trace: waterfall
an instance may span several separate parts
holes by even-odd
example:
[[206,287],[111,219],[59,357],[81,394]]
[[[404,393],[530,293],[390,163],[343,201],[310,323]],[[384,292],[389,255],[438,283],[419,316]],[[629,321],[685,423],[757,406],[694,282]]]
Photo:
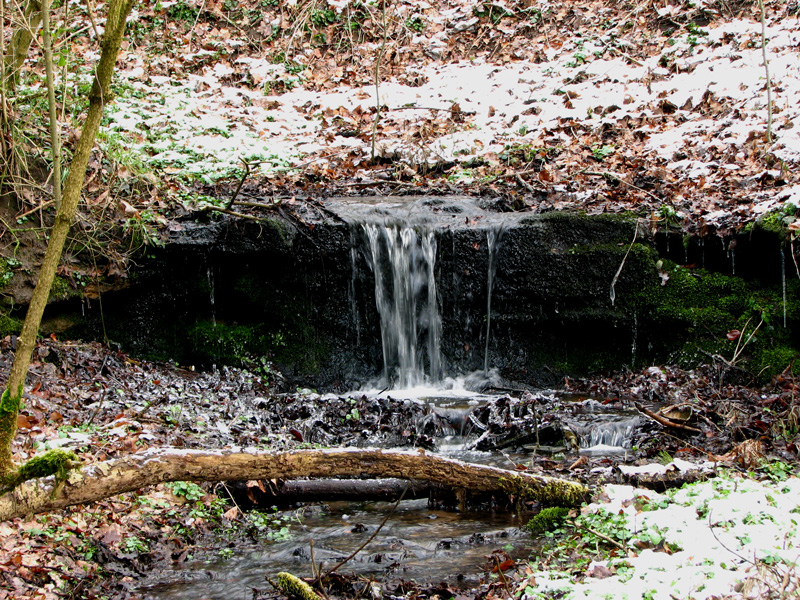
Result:
[[209,297],[210,307],[212,326],[216,328],[216,317],[215,294],[215,287],[213,269],[209,263],[207,266],[207,280],[209,288]]
[[357,267],[358,251],[357,247],[355,230],[351,229],[350,236],[350,250],[351,272],[351,278],[349,284],[349,292],[351,316],[355,334],[356,346],[361,346],[361,337],[360,320],[357,300],[356,299]]
[[489,352],[491,325],[491,303],[496,271],[497,253],[497,249],[502,232],[502,228],[498,227],[487,230],[487,245],[488,257],[487,280],[487,298],[486,321],[486,335],[484,353],[484,373],[488,378],[489,368]]
[[[370,263],[375,281],[375,300],[380,319],[381,337],[386,385],[396,388],[407,388],[438,381],[442,375],[441,352],[441,319],[439,315],[435,276],[436,240],[433,229],[420,226],[414,228],[406,226],[363,223],[362,227],[367,237]],[[427,354],[427,374],[424,365]]]
[[787,326],[787,287],[786,280],[785,257],[784,251],[782,247],[780,248],[781,266],[782,292],[783,314],[783,327],[786,328]]

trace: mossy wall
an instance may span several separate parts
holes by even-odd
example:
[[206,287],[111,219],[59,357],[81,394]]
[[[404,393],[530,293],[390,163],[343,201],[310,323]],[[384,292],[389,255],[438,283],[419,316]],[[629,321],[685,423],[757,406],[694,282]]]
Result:
[[[555,213],[509,219],[499,239],[487,363],[510,379],[541,386],[562,383],[563,377],[669,361],[691,366],[718,354],[765,379],[797,357],[800,285],[796,277],[787,278],[785,327],[781,277],[741,278],[724,269],[730,241],[704,241],[705,261],[719,272],[703,269],[697,261],[685,266],[664,257],[697,257],[698,244],[638,230],[635,217]],[[275,363],[291,384],[328,389],[355,389],[382,373],[382,353],[373,277],[365,251],[359,248],[351,227],[340,221],[320,221],[312,227],[280,221],[253,223],[225,218],[186,223],[154,260],[142,265],[128,290],[105,296],[103,304],[107,336],[134,354],[204,367],[214,364]],[[441,231],[437,239],[436,280],[442,326],[442,355],[447,376],[483,369],[487,337],[487,231],[467,224]],[[101,338],[100,308],[95,302],[77,328],[66,335]],[[754,273],[758,260],[743,252],[753,241],[739,238],[737,264]],[[759,243],[778,256],[779,240],[764,237]]]

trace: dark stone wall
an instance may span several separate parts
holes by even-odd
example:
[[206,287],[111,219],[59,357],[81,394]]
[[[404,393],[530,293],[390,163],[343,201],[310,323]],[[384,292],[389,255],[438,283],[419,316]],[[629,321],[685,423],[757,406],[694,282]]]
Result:
[[[129,289],[104,296],[102,303],[81,304],[78,322],[65,336],[102,338],[103,322],[108,337],[133,354],[202,367],[256,357],[275,363],[291,384],[330,390],[356,389],[382,373],[382,354],[371,267],[357,227],[336,219],[321,219],[310,226],[276,218],[262,223],[224,218],[202,222],[186,221],[154,258],[140,265]],[[672,259],[699,258],[720,266],[728,255],[730,241],[708,238],[701,249],[667,233],[651,236],[640,228],[634,245],[635,218],[552,213],[536,216],[515,216],[505,221],[497,252],[487,364],[510,380],[536,386],[554,385],[568,376],[645,363],[670,350],[661,338],[676,333],[660,331],[654,316],[662,283],[657,266],[660,254]],[[442,320],[442,353],[446,376],[483,369],[486,338],[488,252],[487,228],[466,223],[442,229],[437,238],[436,280]],[[743,250],[751,241],[737,241],[742,272],[757,270]],[[615,303],[611,299],[611,285],[618,271]]]

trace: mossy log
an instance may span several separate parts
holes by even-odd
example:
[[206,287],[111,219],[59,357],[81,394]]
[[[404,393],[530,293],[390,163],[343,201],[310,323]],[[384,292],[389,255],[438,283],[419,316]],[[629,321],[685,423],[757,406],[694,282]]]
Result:
[[323,477],[380,478],[392,477],[437,482],[457,488],[479,491],[501,490],[519,499],[537,500],[550,505],[575,506],[587,498],[588,489],[582,484],[554,478],[472,464],[415,451],[395,451],[375,449],[352,449],[302,450],[275,452],[247,449],[196,450],[167,448],[149,450],[110,461],[90,464],[71,471],[52,498],[55,477],[24,482],[10,492],[0,497],[0,520],[55,510],[73,505],[88,503],[163,482],[176,481],[234,481],[239,480],[317,478]]

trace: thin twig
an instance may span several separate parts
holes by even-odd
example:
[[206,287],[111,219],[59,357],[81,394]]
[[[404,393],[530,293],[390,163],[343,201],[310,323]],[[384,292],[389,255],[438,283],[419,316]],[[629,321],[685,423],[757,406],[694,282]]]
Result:
[[655,200],[659,202],[663,202],[663,199],[648,191],[640,187],[626,181],[617,175],[607,172],[588,171],[584,170],[582,174],[593,176],[603,177],[605,179],[612,179],[644,193],[648,195]]
[[610,297],[612,305],[614,305],[616,296],[615,287],[616,284],[624,266],[627,258],[637,238],[638,234],[638,225],[639,223],[637,219],[633,238],[619,267],[611,283],[610,292]]
[[227,209],[223,207],[218,207],[210,204],[199,208],[198,210],[201,212],[209,212],[214,211],[224,213],[236,217],[256,221],[261,221],[262,218],[237,212],[232,210]]
[[509,599],[513,600],[514,596],[510,588],[509,583],[503,572],[501,568],[501,562],[499,557],[495,553],[494,558],[496,563],[496,567],[498,575],[504,585],[504,587],[509,597]]
[[613,545],[623,551],[627,552],[626,546],[615,540],[585,525],[580,524],[574,521],[573,524],[576,528],[583,529],[591,533]]
[[[731,364],[735,365],[736,362],[746,346],[747,346],[753,337],[764,322],[762,318],[758,325],[751,333],[740,349],[737,342],[737,350],[734,355],[731,361]],[[740,342],[742,336],[740,336]],[[748,321],[749,324],[749,318]]]
[[759,0],[761,28],[761,45],[763,61],[766,79],[767,102],[768,116],[766,138],[767,144],[771,145],[773,141],[772,134],[772,109],[771,86],[771,82],[769,70],[769,65],[766,50],[766,33],[765,10],[764,0]]
[[376,112],[372,130],[371,153],[371,161],[374,163],[376,155],[376,147],[377,131],[381,113],[381,108],[379,88],[381,62],[383,57],[388,36],[388,27],[386,17],[386,0],[382,0],[382,14],[383,36],[382,41],[377,54],[375,65],[374,79],[376,96]]
[[52,40],[50,22],[50,13],[51,7],[50,0],[42,0],[41,6],[42,18],[42,32],[46,77],[46,83],[48,102],[49,123],[51,146],[51,157],[53,164],[53,199],[57,210],[61,206],[61,160],[60,127],[58,117],[58,109],[55,96],[55,86],[53,65]]
[[272,209],[276,208],[282,204],[284,198],[277,198],[271,203],[266,203],[251,201],[247,201],[241,200],[234,203],[237,206],[241,206]]
[[635,402],[634,407],[640,412],[661,424],[665,426],[681,429],[695,433],[702,433],[702,430],[680,423],[671,420],[651,411],[642,405]]
[[91,0],[87,0],[87,13],[93,30],[97,41],[100,42],[102,38],[95,21],[93,12],[93,8]]
[[248,176],[250,175],[252,166],[262,164],[259,162],[255,163],[251,163],[244,159],[240,159],[240,162],[244,165],[245,171],[240,179],[236,188],[231,198],[225,208],[230,210],[239,194]]

